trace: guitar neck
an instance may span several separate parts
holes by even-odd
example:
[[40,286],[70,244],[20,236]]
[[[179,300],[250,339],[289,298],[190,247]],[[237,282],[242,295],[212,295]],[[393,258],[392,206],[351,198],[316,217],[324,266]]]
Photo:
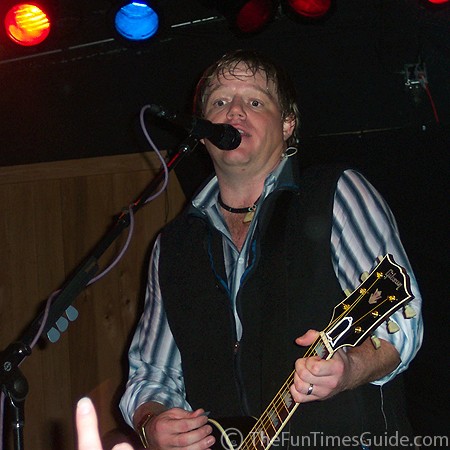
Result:
[[[252,449],[265,450],[269,449],[299,406],[293,399],[290,392],[290,386],[293,384],[295,371],[292,372],[266,409],[257,421],[250,432],[243,441],[240,450],[248,450]],[[323,339],[323,332],[321,335],[311,347],[306,351],[305,356],[319,356],[323,359],[327,359],[331,358],[333,351],[326,344],[326,340]]]

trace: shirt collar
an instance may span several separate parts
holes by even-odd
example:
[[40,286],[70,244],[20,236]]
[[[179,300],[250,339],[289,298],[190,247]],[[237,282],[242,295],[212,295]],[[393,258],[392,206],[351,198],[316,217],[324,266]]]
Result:
[[[297,185],[294,174],[292,159],[296,159],[294,158],[284,157],[278,166],[267,177],[265,181],[262,196],[264,198],[272,192],[276,190],[285,190],[296,189]],[[193,199],[189,210],[189,214],[198,214],[205,215],[208,210],[216,205],[219,189],[217,178],[217,176],[213,176],[205,186]]]

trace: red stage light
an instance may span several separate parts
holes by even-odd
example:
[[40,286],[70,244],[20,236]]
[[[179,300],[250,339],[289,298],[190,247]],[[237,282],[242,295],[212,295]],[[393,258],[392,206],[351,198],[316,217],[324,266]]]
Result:
[[273,0],[251,0],[244,3],[236,15],[235,22],[238,29],[243,33],[255,33],[264,27],[270,20],[274,14],[275,9]]
[[50,20],[46,12],[36,3],[18,3],[10,8],[7,13],[4,20],[5,29],[8,36],[12,41],[20,45],[27,46],[33,46],[42,42],[48,37],[50,30]]
[[449,2],[449,0],[428,0],[429,3],[435,4],[439,5],[444,4]]
[[227,20],[231,29],[241,35],[256,33],[262,30],[272,19],[275,15],[280,0],[216,0],[215,7]]
[[293,12],[303,16],[313,18],[317,18],[321,17],[326,14],[329,10],[331,5],[331,0],[288,0],[288,3]]

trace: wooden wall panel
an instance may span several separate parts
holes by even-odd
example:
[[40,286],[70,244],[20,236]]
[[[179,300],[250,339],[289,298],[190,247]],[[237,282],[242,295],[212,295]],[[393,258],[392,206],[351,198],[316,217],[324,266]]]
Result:
[[[20,338],[41,309],[48,296],[63,284],[99,241],[115,223],[115,216],[131,202],[138,198],[159,168],[159,163],[152,152],[145,154],[117,156],[0,168],[0,246],[2,262],[0,266],[0,349],[4,349],[13,341]],[[42,339],[21,366],[30,388],[26,403],[25,448],[36,450],[70,450],[75,448],[73,417],[75,403],[81,396],[90,395],[97,407],[102,435],[122,424],[117,404],[127,374],[126,353],[131,335],[143,305],[143,289],[151,243],[159,229],[179,212],[186,202],[174,173],[170,173],[170,185],[165,193],[136,213],[134,234],[128,250],[122,259],[105,277],[83,290],[74,303],[80,316],[54,345]],[[118,254],[126,239],[127,228],[100,260],[102,269]],[[8,416],[4,421],[6,440],[5,449],[13,449]]]

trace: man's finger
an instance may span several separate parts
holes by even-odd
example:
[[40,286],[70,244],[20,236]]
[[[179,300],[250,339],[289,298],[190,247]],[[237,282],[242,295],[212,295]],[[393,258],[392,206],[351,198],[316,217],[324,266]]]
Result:
[[102,450],[101,442],[99,437],[97,417],[92,401],[86,397],[78,400],[76,411],[76,422],[78,438],[78,450]]

